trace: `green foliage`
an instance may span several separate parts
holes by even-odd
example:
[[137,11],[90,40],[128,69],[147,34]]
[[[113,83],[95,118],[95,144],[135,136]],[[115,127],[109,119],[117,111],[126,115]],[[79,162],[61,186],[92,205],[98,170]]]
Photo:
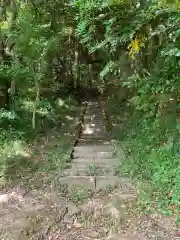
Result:
[[[76,1],[76,6],[78,10],[77,19],[77,33],[83,45],[87,47],[90,53],[103,57],[103,61],[100,67],[99,76],[99,84],[103,84],[105,89],[108,82],[115,78],[119,80],[120,84],[119,88],[125,87],[129,89],[131,99],[127,97],[126,101],[130,114],[125,115],[126,109],[122,111],[119,107],[122,97],[121,90],[114,92],[109,99],[109,107],[117,126],[115,133],[118,140],[125,140],[125,147],[127,150],[128,161],[125,161],[125,168],[128,173],[137,178],[142,180],[146,179],[151,184],[153,195],[159,194],[159,199],[166,198],[165,202],[171,206],[174,204],[172,199],[176,199],[177,203],[175,209],[179,208],[180,199],[179,164],[179,123],[180,79],[179,73],[180,61],[179,55],[180,51],[180,8],[179,1],[153,1],[126,1],[122,0],[112,1],[82,1]],[[126,122],[123,123],[123,116]],[[171,214],[176,214],[175,211]]]
[[[18,139],[26,142],[30,135],[33,139],[36,133],[46,125],[50,127],[61,121],[68,108],[64,106],[55,107],[53,102],[46,99],[43,89],[44,87],[50,90],[48,94],[55,97],[54,90],[58,86],[71,86],[71,90],[80,85],[88,85],[88,77],[93,75],[93,63],[90,69],[86,66],[89,59],[94,60],[100,60],[93,80],[99,89],[109,91],[109,103],[115,120],[121,127],[123,115],[126,120],[124,130],[116,131],[116,137],[127,142],[126,146],[128,158],[131,164],[126,170],[140,179],[145,179],[151,183],[154,195],[160,192],[162,196],[172,196],[165,199],[166,204],[173,205],[175,200],[179,204],[180,189],[179,178],[179,130],[180,78],[179,74],[180,60],[180,7],[179,0],[151,0],[147,1],[131,0],[81,0],[71,1],[50,0],[46,1],[3,1],[0,7],[0,90],[2,101],[10,105],[9,109],[0,111],[1,136],[0,141],[3,146]],[[60,153],[54,152],[46,158],[52,158],[56,160],[47,165],[47,169],[54,170],[59,167],[58,157]],[[7,161],[11,167],[17,169],[17,176],[23,161],[11,159]],[[124,99],[127,104],[131,118],[121,112],[120,105]],[[121,91],[121,89],[128,89],[128,96]],[[114,88],[114,82],[118,83],[119,90]],[[34,163],[26,168],[34,170]],[[8,103],[7,95],[12,99]],[[36,121],[36,130],[31,130],[35,125]],[[77,193],[76,200],[81,199]],[[33,124],[30,123],[33,114]],[[111,103],[112,98],[117,99]],[[66,150],[61,153],[64,156]]]
[[[77,102],[72,98],[62,99],[63,105],[59,106],[49,99],[43,100],[41,101],[37,110],[37,123],[36,128],[33,132],[31,125],[31,111],[33,111],[33,103],[31,99],[26,96],[21,99],[20,103],[16,108],[16,112],[1,110],[0,115],[1,133],[0,138],[0,185],[10,181],[18,181],[16,180],[26,181],[34,175],[44,173],[52,174],[53,175],[65,168],[66,164],[69,159],[71,148],[71,142],[73,138],[73,130],[71,125],[78,112],[77,107]],[[69,135],[63,134],[67,131]],[[67,117],[71,118],[68,122]]]
[[179,131],[178,129],[179,121],[176,122],[175,116],[171,113],[164,116],[155,116],[146,109],[146,111],[142,111],[141,109],[123,108],[121,107],[118,111],[119,102],[115,99],[111,99],[110,104],[111,113],[114,119],[113,120],[116,125],[114,130],[117,141],[119,139],[120,148],[124,147],[126,158],[119,166],[119,172],[132,177],[142,184],[142,194],[140,194],[143,206],[144,204],[151,205],[154,201],[158,202],[159,210],[164,213],[174,215],[178,217],[178,213],[180,205],[180,186],[179,177],[180,173],[179,168],[179,156],[180,152]]
[[71,200],[75,203],[79,203],[84,201],[88,199],[92,194],[91,190],[88,189],[83,187],[72,187],[70,191],[70,196]]

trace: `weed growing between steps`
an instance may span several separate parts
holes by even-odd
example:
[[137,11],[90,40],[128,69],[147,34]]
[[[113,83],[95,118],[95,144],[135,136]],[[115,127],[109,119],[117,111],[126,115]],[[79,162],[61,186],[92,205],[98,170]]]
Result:
[[88,199],[88,198],[92,196],[93,193],[92,190],[84,187],[74,187],[70,189],[69,198],[75,203],[81,203]]
[[170,216],[176,216],[177,220],[177,223],[180,223],[180,173],[179,158],[180,146],[178,130],[180,126],[179,120],[176,116],[170,115],[155,117],[150,113],[143,113],[140,111],[133,111],[126,107],[119,107],[119,102],[112,97],[109,101],[109,109],[112,116],[114,127],[114,135],[117,141],[117,149],[124,147],[126,157],[119,167],[119,174],[129,175],[136,180],[140,187],[141,206],[144,210],[149,212],[159,210],[163,215]]

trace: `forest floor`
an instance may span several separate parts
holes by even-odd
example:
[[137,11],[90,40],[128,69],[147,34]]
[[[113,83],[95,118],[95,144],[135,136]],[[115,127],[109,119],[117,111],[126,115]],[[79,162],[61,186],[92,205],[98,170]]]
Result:
[[[61,116],[61,125],[47,131],[27,145],[23,145],[20,139],[12,142],[12,145],[7,146],[3,146],[4,153],[6,150],[6,161],[2,163],[3,168],[0,201],[0,239],[15,240],[27,239],[28,240],[53,240],[57,239],[62,240],[99,240],[153,240],[157,239],[161,240],[175,240],[180,238],[174,218],[167,217],[157,214],[146,214],[139,211],[139,192],[137,187],[128,178],[118,177],[118,180],[115,172],[106,170],[100,173],[93,173],[97,170],[96,166],[100,162],[89,162],[98,152],[88,150],[105,146],[106,157],[99,157],[98,160],[103,162],[103,168],[111,163],[114,158],[109,156],[113,151],[108,151],[108,147],[113,147],[113,139],[106,134],[102,119],[100,108],[91,105],[87,110],[81,139],[75,149],[72,162],[70,162],[70,158],[75,140],[80,129],[79,117],[86,107],[84,105],[80,108],[71,104],[71,108],[68,106]],[[72,164],[83,171],[81,173],[75,174]],[[92,125],[95,132],[88,137]],[[61,179],[67,179],[67,184],[61,184]],[[77,187],[69,188],[71,181]],[[116,160],[121,162],[122,154],[121,157],[117,156]],[[91,174],[85,174],[86,170],[90,170]],[[86,163],[77,160],[85,159]],[[81,181],[81,185],[79,179],[86,179]],[[97,116],[92,120],[93,115]],[[100,177],[104,179],[102,182]]]

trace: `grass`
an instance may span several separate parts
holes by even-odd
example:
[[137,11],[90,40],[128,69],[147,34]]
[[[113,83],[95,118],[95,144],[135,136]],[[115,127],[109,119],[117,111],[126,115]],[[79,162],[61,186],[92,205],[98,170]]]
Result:
[[154,118],[151,114],[138,111],[133,111],[129,108],[119,108],[119,102],[118,102],[112,98],[109,102],[109,107],[113,122],[115,126],[114,129],[114,135],[117,141],[117,149],[122,146],[126,154],[125,161],[122,162],[119,167],[119,173],[132,177],[138,183],[140,190],[140,203],[143,209],[152,208],[156,211],[159,211],[165,215],[169,216],[172,215],[177,217],[177,223],[179,223],[180,209],[180,168],[179,161],[180,143],[177,136],[178,134],[178,127],[180,124],[176,118],[176,116],[168,115]]
[[56,174],[65,168],[66,164],[69,159],[72,143],[74,136],[74,125],[79,113],[76,100],[71,97],[67,97],[66,99],[60,99],[56,102],[51,99],[41,100],[36,115],[36,129],[33,131],[31,124],[33,105],[32,99],[27,97],[21,98],[20,102],[17,102],[15,106],[15,110],[7,111],[1,109],[0,116],[0,128],[1,133],[0,138],[0,183],[1,187],[12,182],[14,184],[20,180],[24,180],[28,182],[28,179],[37,174],[44,175]]
[[71,187],[70,194],[70,199],[75,203],[81,203],[86,200],[92,195],[92,191],[91,190],[84,187],[73,187],[72,189]]
[[95,176],[97,173],[97,168],[96,164],[91,164],[87,167],[89,168],[89,173],[91,176]]

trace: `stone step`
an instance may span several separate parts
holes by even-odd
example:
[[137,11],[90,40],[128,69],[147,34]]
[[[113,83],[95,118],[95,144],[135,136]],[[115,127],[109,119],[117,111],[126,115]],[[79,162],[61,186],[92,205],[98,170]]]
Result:
[[92,132],[89,132],[89,129],[86,133],[86,131],[82,131],[82,137],[85,138],[92,138],[90,137],[95,138],[102,138],[106,137],[106,130],[105,129],[103,130],[94,130],[96,131],[92,130],[94,132],[90,133]]
[[70,191],[73,187],[84,187],[88,189],[100,190],[104,190],[108,187],[113,187],[113,188],[117,186],[119,182],[119,178],[116,176],[95,176],[97,177],[89,176],[65,176],[67,177],[62,177],[58,179],[59,184],[62,186],[66,185]]
[[75,152],[73,153],[73,157],[74,159],[79,158],[85,158],[85,160],[84,161],[88,159],[91,161],[91,159],[104,159],[108,158],[109,159],[113,157],[114,156],[113,152],[85,152],[87,151],[82,152],[78,151],[80,152]]
[[85,121],[83,122],[86,122],[90,120],[97,120],[97,122],[103,122],[103,117],[102,119],[101,113],[100,115],[98,111],[100,110],[96,110],[96,112],[92,111],[93,112],[88,112],[88,116],[87,114],[84,119]]
[[86,120],[87,119],[91,119],[95,118],[100,121],[104,121],[103,120],[102,116],[104,115],[101,114],[99,109],[94,110],[96,111],[92,110],[90,110],[86,112],[86,115],[84,119]]
[[94,131],[99,130],[103,130],[105,128],[104,123],[105,122],[100,121],[102,122],[99,122],[95,119],[89,119],[85,121],[82,127],[83,132],[84,131],[88,128],[90,128],[94,130]]
[[101,163],[89,163],[91,164],[83,163],[72,163],[72,167],[70,168],[68,169],[70,169],[74,172],[80,171],[85,169],[86,171],[86,172],[90,170],[92,171],[94,169],[96,170],[97,168],[98,172],[100,171],[104,172],[106,168],[109,171],[117,168],[117,165],[113,164],[109,163],[111,164],[104,164],[103,162]]
[[83,134],[82,132],[81,138],[85,139],[86,140],[92,140],[90,139],[97,141],[101,140],[105,140],[108,141],[109,139],[108,133],[104,132],[99,133],[101,134],[97,133],[93,134]]
[[108,135],[108,134],[105,133],[105,134],[101,136],[98,136],[94,135],[96,136],[90,135],[89,135],[84,136],[83,133],[80,140],[85,140],[86,142],[86,140],[101,141],[109,141],[110,139]]
[[95,115],[91,114],[93,115],[87,116],[86,117],[84,120],[84,124],[93,124],[93,122],[96,124],[102,124],[101,127],[103,127],[104,120],[103,120],[101,116]]
[[87,116],[90,116],[90,114],[95,114],[100,115],[101,114],[100,110],[101,111],[99,107],[97,106],[93,107],[92,109],[92,107],[88,107],[87,110]]
[[90,170],[90,168],[86,166],[84,167],[86,168],[77,168],[67,169],[64,171],[62,176],[90,176],[94,175],[99,176],[101,175],[106,176],[114,176],[116,172],[116,171],[115,167],[109,166],[102,167],[98,168],[98,166],[95,170],[95,171]]
[[109,140],[105,140],[101,139],[97,141],[93,139],[81,139],[83,138],[79,139],[78,144],[78,146],[97,146],[102,145],[106,146],[110,144],[110,141]]
[[72,160],[72,164],[80,164],[78,165],[84,164],[84,165],[86,164],[87,166],[91,164],[95,164],[103,166],[107,165],[111,165],[110,166],[118,164],[118,160],[115,158],[93,158],[95,159],[91,158],[75,158]]
[[103,123],[103,120],[101,116],[93,113],[89,113],[91,114],[85,116],[84,121],[84,123],[88,123],[94,120],[98,121],[96,122],[99,123],[97,122],[102,123]]
[[101,110],[97,109],[94,111],[95,110],[91,111],[88,111],[84,119],[86,120],[84,121],[91,119],[97,119],[97,121],[103,122],[102,114],[99,112]]
[[91,106],[100,106],[100,103],[98,101],[92,100],[93,101],[88,101],[88,103],[87,101],[88,107]]
[[83,130],[89,128],[96,130],[96,128],[100,130],[100,129],[104,129],[104,122],[102,121],[98,122],[100,121],[97,121],[97,119],[87,119],[87,121],[84,121],[83,127],[82,125]]
[[113,149],[111,145],[100,145],[96,146],[90,145],[86,146],[88,145],[83,146],[79,145],[75,147],[74,148],[74,152],[85,152],[83,151],[90,152],[102,152],[100,151],[104,152],[108,152],[113,151]]
[[101,114],[99,109],[96,109],[96,111],[92,110],[92,112],[90,109],[90,111],[86,113],[85,119],[91,119],[95,118],[100,121],[103,122],[103,118],[101,117],[104,115]]
[[96,179],[96,190],[104,190],[111,186],[113,188],[117,186],[118,186],[119,180],[120,179],[116,176],[97,176]]
[[92,135],[99,132],[102,133],[103,133],[103,132],[105,129],[105,127],[102,127],[101,124],[91,123],[86,123],[86,126],[85,124],[83,128],[82,126],[82,133],[87,134],[92,134]]
[[62,186],[66,185],[66,188],[67,186],[68,190],[70,190],[74,187],[84,187],[88,189],[95,189],[95,178],[92,176],[65,176],[67,177],[62,177],[58,179],[58,184],[59,182],[60,186]]
[[100,112],[100,105],[98,104],[92,104],[94,105],[89,105],[88,108],[89,111],[94,111],[92,110],[98,109]]
[[92,134],[92,135],[99,132],[100,133],[104,133],[102,132],[106,129],[105,128],[101,123],[96,124],[98,123],[86,123],[82,129],[82,132],[85,134]]

